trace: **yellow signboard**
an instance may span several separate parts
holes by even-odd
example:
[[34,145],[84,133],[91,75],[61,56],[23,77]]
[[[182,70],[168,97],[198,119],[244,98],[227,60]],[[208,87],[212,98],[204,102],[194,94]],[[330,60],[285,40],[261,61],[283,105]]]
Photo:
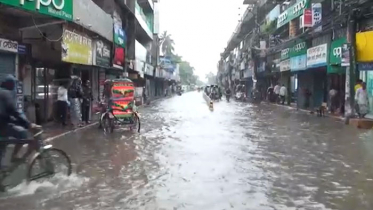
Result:
[[64,27],[63,34],[63,39],[61,43],[61,45],[62,61],[72,63],[88,65],[92,65],[92,39],[88,37],[88,36],[76,31],[71,30]]
[[357,61],[360,62],[372,62],[373,60],[373,41],[372,43],[373,37],[373,31],[370,31],[366,32],[356,33],[356,43],[357,57]]

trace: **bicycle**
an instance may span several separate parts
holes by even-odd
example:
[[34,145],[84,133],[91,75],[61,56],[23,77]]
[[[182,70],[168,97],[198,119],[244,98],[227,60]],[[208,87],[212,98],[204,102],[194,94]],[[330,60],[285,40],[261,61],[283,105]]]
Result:
[[[26,144],[33,147],[34,154],[30,153],[29,155],[23,157],[18,161],[13,163],[9,166],[0,170],[0,191],[4,191],[11,185],[3,185],[4,180],[10,176],[19,166],[26,163],[27,165],[26,175],[26,179],[27,183],[47,177],[52,177],[56,174],[56,165],[52,161],[52,157],[53,153],[57,154],[66,161],[66,170],[65,175],[70,176],[72,172],[72,168],[71,161],[67,154],[63,150],[51,147],[53,145],[46,145],[41,137],[43,130],[39,129],[39,131],[34,135],[34,139],[19,140],[15,139],[8,139],[0,140],[0,148],[3,148],[5,150],[8,145],[24,145]],[[34,170],[38,163],[40,164],[41,172],[33,175]],[[29,161],[26,160],[30,157]]]

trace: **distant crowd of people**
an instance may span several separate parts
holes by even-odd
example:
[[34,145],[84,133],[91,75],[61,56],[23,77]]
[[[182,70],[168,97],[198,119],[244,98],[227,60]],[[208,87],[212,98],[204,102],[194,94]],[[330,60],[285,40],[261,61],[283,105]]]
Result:
[[267,100],[274,103],[280,103],[283,105],[285,104],[286,98],[288,94],[288,92],[286,87],[283,83],[281,86],[277,83],[275,86],[271,85],[267,90]]

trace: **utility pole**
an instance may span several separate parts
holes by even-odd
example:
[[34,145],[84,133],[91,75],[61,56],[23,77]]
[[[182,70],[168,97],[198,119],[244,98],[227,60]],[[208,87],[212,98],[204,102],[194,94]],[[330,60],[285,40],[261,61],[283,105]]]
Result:
[[[349,14],[348,18],[347,35],[347,40],[349,48],[350,60],[349,66],[346,67],[346,71],[345,102],[345,123],[349,125],[349,119],[354,117],[355,113],[355,102],[354,98],[355,94],[354,87],[356,79],[356,31],[357,27],[356,16],[358,9],[352,9]],[[352,8],[356,8],[356,3],[354,3],[349,7]]]

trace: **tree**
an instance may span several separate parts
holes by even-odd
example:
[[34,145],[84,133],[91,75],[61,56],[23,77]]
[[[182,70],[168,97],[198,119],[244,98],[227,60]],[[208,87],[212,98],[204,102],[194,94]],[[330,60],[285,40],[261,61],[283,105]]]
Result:
[[202,83],[198,78],[198,76],[194,75],[194,67],[187,61],[183,60],[182,56],[179,55],[174,53],[174,44],[175,46],[174,40],[170,37],[172,36],[166,32],[168,31],[164,31],[160,38],[160,44],[161,50],[164,56],[168,56],[173,63],[178,63],[179,65],[179,74],[181,82],[184,85],[196,85],[197,83],[201,84]]
[[172,39],[170,34],[167,33],[167,31],[164,31],[160,38],[160,44],[161,50],[164,56],[169,56],[173,55],[174,51],[174,47],[175,43],[173,39]]
[[216,84],[216,75],[211,72],[207,73],[209,74],[206,74],[205,78],[207,79],[209,85],[210,84],[211,85]]

